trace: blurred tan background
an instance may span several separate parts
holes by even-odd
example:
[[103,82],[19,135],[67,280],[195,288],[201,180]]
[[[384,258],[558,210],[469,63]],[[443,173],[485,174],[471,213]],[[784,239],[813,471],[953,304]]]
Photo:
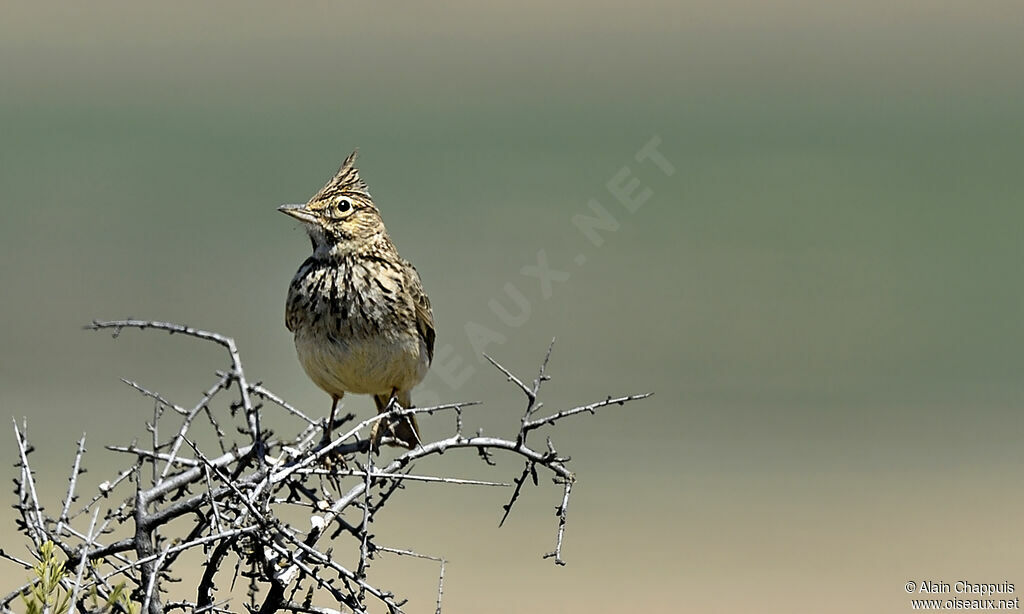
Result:
[[[498,374],[478,361],[465,330],[473,322],[504,337],[487,351],[527,377],[554,335],[548,409],[621,393],[654,391],[653,399],[560,426],[553,435],[581,477],[569,513],[564,569],[540,558],[553,544],[559,491],[549,486],[528,490],[503,529],[496,528],[506,491],[413,488],[377,527],[393,544],[447,556],[446,612],[901,612],[910,610],[907,580],[1015,582],[1024,593],[1022,315],[1024,5],[1018,2],[734,2],[518,3],[497,7],[465,2],[371,6],[362,3],[137,5],[128,2],[55,5],[8,3],[0,27],[0,245],[0,407],[4,416],[27,416],[44,494],[58,510],[75,439],[88,430],[90,478],[98,482],[120,461],[101,444],[141,437],[152,406],[117,380],[132,378],[183,404],[193,402],[224,361],[217,349],[153,333],[126,332],[118,341],[80,329],[91,318],[142,317],[186,323],[235,336],[251,376],[317,416],[328,409],[328,399],[302,374],[282,319],[286,285],[309,249],[301,229],[274,209],[313,195],[352,148],[402,254],[416,263],[435,306],[439,342],[474,370],[456,391],[433,373],[419,398],[486,401],[471,422],[497,435],[515,429],[522,403]],[[399,560],[371,568],[380,583],[407,588],[411,612],[433,611],[434,566]],[[597,248],[570,222],[596,197],[620,224]],[[653,195],[640,210],[628,214],[605,187],[623,166]],[[531,306],[522,326],[504,325],[487,304],[513,282]],[[546,298],[536,279],[519,273],[542,249],[551,268],[569,273]],[[633,156],[654,136],[676,171],[671,177]],[[0,512],[2,548],[24,552],[9,507]],[[441,436],[449,423],[426,420],[425,432]],[[373,404],[358,397],[347,408],[366,415]],[[508,461],[491,478],[515,475],[519,465]],[[4,563],[11,590],[23,573]],[[11,478],[12,435],[2,445]],[[447,469],[480,472],[476,460]]]

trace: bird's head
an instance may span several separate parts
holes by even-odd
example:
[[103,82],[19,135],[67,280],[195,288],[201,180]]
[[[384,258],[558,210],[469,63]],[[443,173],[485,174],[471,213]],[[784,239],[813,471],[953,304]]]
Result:
[[301,221],[309,234],[315,253],[336,254],[358,249],[385,232],[380,213],[374,205],[366,184],[359,176],[355,163],[357,152],[353,151],[345,160],[338,171],[326,185],[305,204],[286,204],[277,208],[282,212]]

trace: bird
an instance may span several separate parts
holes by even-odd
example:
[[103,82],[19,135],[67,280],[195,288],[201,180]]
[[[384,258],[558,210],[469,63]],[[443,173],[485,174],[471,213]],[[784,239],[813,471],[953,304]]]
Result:
[[[325,436],[329,440],[339,403],[346,393],[373,395],[378,413],[387,412],[394,401],[403,409],[412,409],[411,389],[423,380],[433,359],[435,331],[432,307],[415,266],[401,257],[387,231],[380,213],[356,166],[357,149],[347,157],[332,178],[305,204],[282,204],[278,210],[302,222],[312,244],[312,254],[303,262],[289,285],[285,313],[285,326],[292,333],[299,362],[310,379],[333,399]],[[382,442],[411,449],[420,444],[418,425],[414,415],[378,419],[371,432],[371,448],[378,450]]]

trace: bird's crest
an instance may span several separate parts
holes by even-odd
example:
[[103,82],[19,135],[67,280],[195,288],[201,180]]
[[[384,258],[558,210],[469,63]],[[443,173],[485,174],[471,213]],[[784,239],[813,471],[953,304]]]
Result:
[[354,196],[361,197],[367,201],[371,201],[367,185],[360,177],[355,162],[358,152],[357,148],[346,158],[337,172],[327,184],[314,196],[313,201],[327,200],[339,195]]

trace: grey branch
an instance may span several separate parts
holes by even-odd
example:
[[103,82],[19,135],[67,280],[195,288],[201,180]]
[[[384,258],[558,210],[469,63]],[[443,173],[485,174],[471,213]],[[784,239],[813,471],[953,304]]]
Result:
[[[88,614],[85,594],[109,598],[119,583],[126,582],[145,614],[164,614],[174,610],[227,613],[229,587],[217,587],[218,571],[234,569],[233,586],[241,569],[250,583],[245,608],[267,614],[281,611],[334,614],[344,611],[365,612],[375,602],[392,614],[403,612],[407,601],[379,583],[372,565],[375,555],[386,554],[429,560],[439,564],[435,613],[441,614],[447,558],[380,544],[371,529],[374,518],[384,507],[402,505],[405,482],[515,488],[500,515],[503,523],[528,487],[538,487],[541,472],[561,486],[554,550],[543,556],[562,566],[569,500],[577,476],[569,468],[570,457],[557,451],[549,437],[541,447],[527,440],[529,435],[565,419],[644,399],[648,394],[610,397],[538,417],[552,346],[548,348],[534,379],[523,379],[490,357],[486,357],[526,398],[519,427],[509,438],[463,434],[463,410],[478,404],[468,402],[413,408],[390,407],[384,413],[347,424],[348,430],[325,442],[325,425],[246,375],[235,341],[227,336],[173,323],[129,319],[93,322],[85,328],[113,331],[115,338],[125,329],[159,330],[217,344],[228,350],[229,368],[217,372],[194,401],[179,404],[135,382],[124,381],[155,404],[146,425],[146,443],[110,444],[105,448],[132,460],[100,486],[80,510],[71,514],[86,456],[85,437],[79,439],[65,495],[55,519],[48,516],[38,494],[25,425],[14,424],[19,474],[15,482],[20,529],[35,550],[50,540],[66,555],[69,574],[61,580],[80,614]],[[378,459],[368,435],[379,420],[452,411],[455,419],[449,435]],[[438,475],[429,469],[432,458],[455,451],[465,451],[494,466],[504,457],[521,461],[523,469],[500,481]],[[170,580],[182,552],[201,550],[206,556],[196,595],[173,595]],[[279,417],[290,425],[271,433],[262,431],[260,410],[284,411]],[[0,599],[3,612],[30,583]],[[28,568],[32,563],[0,551],[0,557]],[[213,440],[220,451],[211,454],[199,443]],[[296,511],[308,514],[308,524],[296,526]],[[185,537],[169,541],[163,533],[181,534],[184,527]],[[336,605],[320,605],[325,597]]]

